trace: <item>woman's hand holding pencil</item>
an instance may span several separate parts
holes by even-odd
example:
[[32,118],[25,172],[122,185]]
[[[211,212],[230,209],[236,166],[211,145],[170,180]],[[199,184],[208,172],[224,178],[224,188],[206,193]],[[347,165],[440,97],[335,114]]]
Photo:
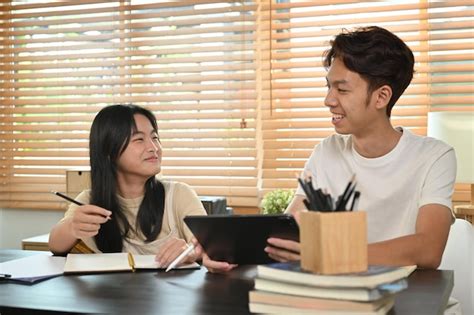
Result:
[[52,192],[60,197],[78,205],[78,206],[70,217],[66,218],[66,219],[70,225],[70,230],[75,238],[80,239],[94,236],[98,234],[101,224],[103,224],[110,220],[112,212],[103,208],[97,206],[91,205],[85,205],[77,201],[62,194],[57,192]]
[[92,205],[84,205],[78,207],[74,212],[70,219],[71,230],[73,234],[76,238],[80,239],[88,237],[92,237],[98,234],[101,224],[105,223],[111,219],[110,217],[112,212],[107,210],[103,208]]

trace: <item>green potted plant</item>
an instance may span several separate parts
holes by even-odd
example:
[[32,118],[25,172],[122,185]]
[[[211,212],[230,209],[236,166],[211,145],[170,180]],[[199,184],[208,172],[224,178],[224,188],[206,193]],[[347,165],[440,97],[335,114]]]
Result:
[[261,210],[262,214],[282,214],[285,210],[293,197],[295,191],[292,190],[279,189],[266,193],[263,198],[261,204]]

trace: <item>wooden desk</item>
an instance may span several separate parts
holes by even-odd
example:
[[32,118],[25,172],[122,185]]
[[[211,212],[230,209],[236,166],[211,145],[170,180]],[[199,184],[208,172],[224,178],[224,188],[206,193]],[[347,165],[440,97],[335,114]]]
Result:
[[49,251],[48,241],[49,239],[49,233],[45,234],[28,238],[22,240],[22,248],[23,250],[44,251]]
[[[248,314],[248,293],[253,287],[253,279],[256,274],[255,266],[241,266],[227,275],[209,274],[205,269],[190,271],[117,273],[76,276],[63,276],[44,281],[31,286],[8,283],[0,283],[0,311],[1,315],[16,314],[46,314],[50,312],[60,312],[122,314]],[[409,277],[409,288],[396,296],[395,306],[388,314],[397,315],[427,315],[442,314],[453,286],[453,271],[417,270]],[[11,250],[0,250],[0,262],[35,254],[31,251]]]

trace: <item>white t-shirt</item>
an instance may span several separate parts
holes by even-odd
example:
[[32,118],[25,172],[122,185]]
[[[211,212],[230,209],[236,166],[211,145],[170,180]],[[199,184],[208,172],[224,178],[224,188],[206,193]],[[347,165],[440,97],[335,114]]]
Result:
[[[367,211],[368,237],[369,244],[414,233],[419,208],[428,204],[441,204],[451,209],[451,199],[454,187],[456,172],[456,161],[454,149],[441,141],[428,137],[417,136],[406,129],[398,127],[403,133],[397,145],[392,151],[381,157],[375,158],[366,158],[357,153],[353,146],[351,135],[333,135],[327,138],[317,145],[305,165],[304,173],[312,175],[313,185],[319,188],[326,188],[333,197],[341,195],[353,174],[356,174],[357,190],[361,192],[358,209]],[[303,189],[299,186],[296,194],[304,195]]]

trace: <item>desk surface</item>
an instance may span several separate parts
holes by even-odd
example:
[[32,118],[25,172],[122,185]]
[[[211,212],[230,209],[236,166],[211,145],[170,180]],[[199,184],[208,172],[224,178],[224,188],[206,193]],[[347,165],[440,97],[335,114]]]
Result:
[[[46,310],[60,312],[98,313],[115,314],[119,313],[140,314],[248,314],[248,293],[253,287],[253,279],[257,273],[254,266],[242,266],[225,275],[207,273],[205,269],[197,270],[178,270],[167,273],[159,272],[118,273],[74,276],[62,276],[44,281],[31,286],[9,283],[0,283],[0,314],[24,314],[28,309],[28,313],[35,314],[32,310]],[[417,270],[409,278],[409,288],[396,296],[395,306],[389,314],[419,315],[428,314],[442,314],[453,286],[453,271]],[[0,262],[38,253],[32,251],[0,250]],[[36,314],[46,314],[40,311]]]

